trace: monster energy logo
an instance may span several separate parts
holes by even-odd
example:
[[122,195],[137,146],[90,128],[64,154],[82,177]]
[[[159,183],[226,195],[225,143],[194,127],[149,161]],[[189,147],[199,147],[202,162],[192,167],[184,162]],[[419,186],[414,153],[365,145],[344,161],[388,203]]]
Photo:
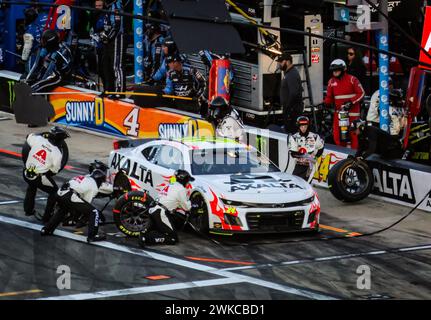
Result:
[[13,87],[14,89],[14,86],[15,82],[13,81],[8,81],[9,95],[9,105],[12,109],[12,105],[15,100],[15,93]]
[[264,137],[260,136],[256,136],[256,149],[261,153],[265,154],[266,149],[267,145],[267,141]]

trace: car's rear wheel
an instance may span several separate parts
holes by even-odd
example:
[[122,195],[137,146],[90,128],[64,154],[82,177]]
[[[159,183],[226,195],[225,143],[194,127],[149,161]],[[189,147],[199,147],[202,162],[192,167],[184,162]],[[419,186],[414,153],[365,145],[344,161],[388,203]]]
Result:
[[204,234],[208,233],[209,229],[209,212],[208,207],[203,197],[200,193],[196,192],[191,195],[190,200],[192,204],[198,205],[197,209],[192,209],[190,217],[190,222],[197,231]]
[[148,211],[153,200],[147,192],[137,191],[133,191],[125,194],[119,198],[114,207],[113,212],[114,223],[121,232],[131,237],[138,237],[141,231],[148,227],[150,220]]
[[374,183],[374,178],[372,173],[366,162],[353,159],[346,159],[337,163],[330,171],[328,175],[328,185],[331,193],[339,200],[347,202],[357,202],[367,197],[371,193]]

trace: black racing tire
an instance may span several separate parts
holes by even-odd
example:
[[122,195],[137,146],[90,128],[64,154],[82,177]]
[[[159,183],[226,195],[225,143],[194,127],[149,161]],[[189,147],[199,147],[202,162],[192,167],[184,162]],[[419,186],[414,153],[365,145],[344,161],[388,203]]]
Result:
[[189,219],[190,222],[197,231],[203,234],[207,234],[209,231],[209,212],[208,207],[204,198],[199,192],[196,192],[191,195],[190,200],[192,204],[197,204],[200,206],[196,209],[194,209]]
[[[63,170],[67,163],[69,158],[69,151],[67,143],[64,140],[59,148],[62,155],[61,167],[59,172]],[[31,148],[27,142],[25,142],[23,146],[21,151],[23,163],[25,164],[28,158],[29,153]],[[44,132],[44,133],[39,134],[44,136],[48,134],[48,132]]]
[[121,232],[130,237],[138,237],[141,231],[147,227],[150,222],[150,217],[148,211],[152,202],[154,201],[147,192],[139,191],[131,191],[120,197],[113,208],[113,215],[114,223]]
[[366,198],[372,191],[374,184],[374,177],[369,167],[366,162],[360,160],[350,159],[344,159],[332,167],[328,175],[328,187],[333,196],[339,200],[346,202],[357,202]]

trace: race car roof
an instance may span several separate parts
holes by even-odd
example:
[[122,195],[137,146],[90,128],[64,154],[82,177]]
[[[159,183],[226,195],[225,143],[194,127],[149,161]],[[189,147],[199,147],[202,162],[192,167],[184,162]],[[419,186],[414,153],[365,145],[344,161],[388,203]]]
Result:
[[215,138],[181,138],[183,139],[178,139],[172,140],[187,146],[190,149],[220,149],[231,148],[242,149],[248,148],[248,146],[235,141],[231,139]]

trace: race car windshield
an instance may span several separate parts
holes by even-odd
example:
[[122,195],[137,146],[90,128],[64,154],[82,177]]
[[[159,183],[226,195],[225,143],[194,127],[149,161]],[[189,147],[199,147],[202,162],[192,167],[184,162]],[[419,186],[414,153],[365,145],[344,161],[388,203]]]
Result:
[[242,174],[257,173],[278,172],[280,171],[268,158],[261,154],[256,150],[251,151],[244,149],[217,149],[197,150],[193,150],[191,158],[192,162],[191,167],[193,175],[206,175],[229,174]]

